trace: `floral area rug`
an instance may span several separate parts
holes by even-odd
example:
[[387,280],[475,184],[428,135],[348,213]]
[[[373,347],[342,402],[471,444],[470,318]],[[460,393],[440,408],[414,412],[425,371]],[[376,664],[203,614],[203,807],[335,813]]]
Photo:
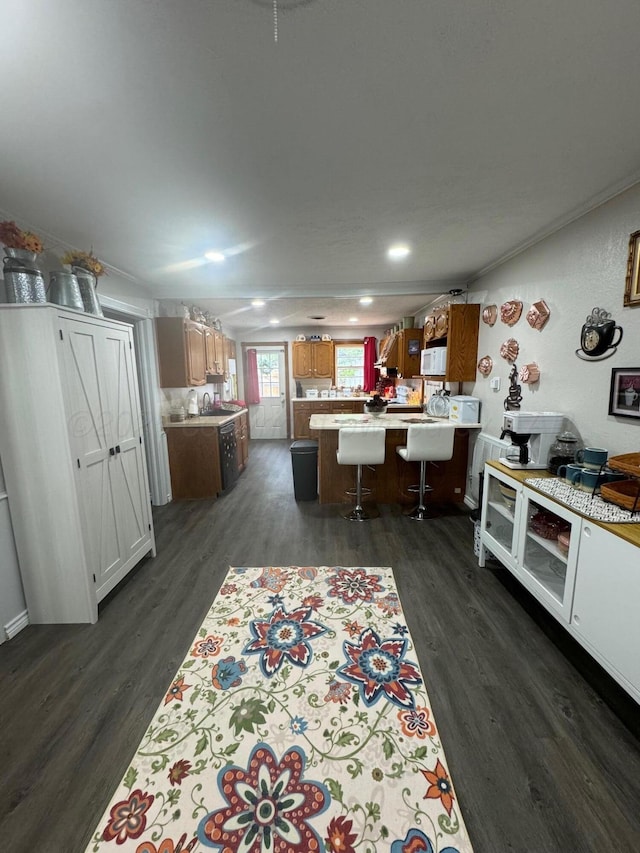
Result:
[[391,568],[303,567],[231,568],[174,681],[168,689],[120,785],[98,825],[87,852],[130,851],[134,853],[322,853],[472,853],[409,631],[405,623]]

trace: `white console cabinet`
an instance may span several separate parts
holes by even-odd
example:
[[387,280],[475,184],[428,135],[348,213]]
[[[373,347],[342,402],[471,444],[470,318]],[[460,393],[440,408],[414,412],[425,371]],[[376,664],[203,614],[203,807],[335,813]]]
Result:
[[[519,472],[509,473],[488,462],[485,469],[481,524],[480,566],[484,566],[487,551],[494,555],[528,590],[594,657],[636,700],[640,702],[640,621],[637,614],[640,598],[640,525],[599,525],[523,483],[524,476],[538,476]],[[560,553],[556,541],[543,538],[531,528],[531,520],[540,510],[550,513],[570,525],[570,547],[567,555]],[[511,509],[500,490],[501,483],[515,490],[515,504]],[[616,533],[623,527],[633,531],[625,537]]]
[[96,622],[98,601],[148,552],[155,552],[131,326],[51,305],[1,305],[0,310],[0,453],[12,504],[13,528],[30,623]]
[[579,568],[576,577],[571,626],[571,632],[612,676],[640,702],[640,620],[638,616],[640,605],[640,548],[583,519],[580,541]]

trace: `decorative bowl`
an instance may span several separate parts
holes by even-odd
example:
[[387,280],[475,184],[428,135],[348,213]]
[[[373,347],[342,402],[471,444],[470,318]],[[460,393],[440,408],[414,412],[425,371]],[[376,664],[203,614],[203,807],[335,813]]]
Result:
[[515,489],[506,485],[501,483],[499,487],[503,502],[509,510],[513,510],[515,506],[517,493]]

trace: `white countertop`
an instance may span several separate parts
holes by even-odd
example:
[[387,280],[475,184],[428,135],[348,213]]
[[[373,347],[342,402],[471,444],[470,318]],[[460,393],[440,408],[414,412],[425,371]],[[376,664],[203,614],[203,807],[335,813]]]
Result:
[[406,429],[413,424],[420,423],[451,423],[455,428],[470,429],[479,429],[482,425],[478,423],[464,424],[452,421],[447,418],[437,418],[417,412],[387,414],[376,416],[368,414],[312,414],[309,425],[311,430],[338,430],[342,426],[361,426],[382,427],[386,429]]

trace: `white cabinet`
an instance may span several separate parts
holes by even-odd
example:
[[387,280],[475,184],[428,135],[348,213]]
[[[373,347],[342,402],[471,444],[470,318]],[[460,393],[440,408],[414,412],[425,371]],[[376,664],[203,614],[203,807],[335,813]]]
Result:
[[[511,478],[494,469],[486,467],[485,471],[481,523],[481,537],[480,566],[484,566],[487,549],[511,571],[516,572],[519,524],[522,490],[522,485]],[[506,487],[515,491],[515,498],[511,499],[511,491],[504,495],[500,487]]]
[[640,553],[638,547],[583,519],[580,538],[579,567],[576,579],[570,631],[610,673],[640,703],[640,620],[637,615],[640,604]]
[[48,305],[1,305],[0,314],[0,451],[11,501],[15,541],[30,621],[36,623],[63,622],[95,622],[98,602],[145,553],[155,553],[131,331],[128,325]]
[[[640,549],[634,541],[635,532],[629,541],[530,488],[517,477],[512,477],[490,465],[485,465],[479,565],[484,566],[486,550],[490,551],[565,627],[636,700],[640,701],[640,622],[637,612],[640,601]],[[548,539],[532,528],[540,514],[564,523],[570,533],[570,545],[566,556],[559,550],[556,539]],[[506,506],[500,485],[508,485],[515,491],[516,501],[512,511]]]

